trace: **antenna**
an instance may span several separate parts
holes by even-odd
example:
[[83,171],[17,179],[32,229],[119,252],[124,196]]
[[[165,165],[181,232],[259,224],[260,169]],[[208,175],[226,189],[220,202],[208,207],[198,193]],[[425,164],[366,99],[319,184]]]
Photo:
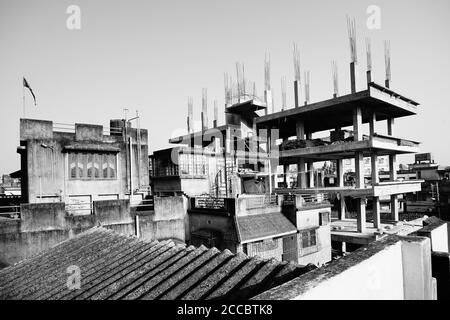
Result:
[[336,61],[333,60],[331,64],[332,71],[333,85],[333,97],[335,98],[339,95],[338,82],[338,70]]
[[281,79],[281,84],[282,102],[282,110],[285,110],[287,106],[286,105],[286,78],[284,75]]
[[388,89],[389,88],[391,79],[391,58],[390,54],[391,50],[390,46],[390,42],[391,41],[387,40],[384,42],[385,56],[385,85]]

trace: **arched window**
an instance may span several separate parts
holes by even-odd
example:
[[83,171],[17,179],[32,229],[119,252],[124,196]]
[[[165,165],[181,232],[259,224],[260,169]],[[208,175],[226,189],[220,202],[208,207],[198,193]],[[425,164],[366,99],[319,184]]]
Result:
[[70,153],[69,156],[69,172],[71,180],[76,178],[76,163],[77,159],[76,158],[76,154]]
[[93,167],[94,167],[93,159],[94,155],[92,154],[88,154],[87,167],[87,177],[91,179],[94,177]]
[[109,178],[116,178],[116,155],[112,154],[113,155],[108,155],[108,162],[109,174]]

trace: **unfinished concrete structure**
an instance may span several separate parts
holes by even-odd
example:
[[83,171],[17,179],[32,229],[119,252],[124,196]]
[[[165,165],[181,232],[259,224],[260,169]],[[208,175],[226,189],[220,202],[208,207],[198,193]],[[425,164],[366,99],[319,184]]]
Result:
[[[225,112],[225,125],[217,126],[217,110],[212,128],[208,128],[202,120],[202,131],[192,132],[192,100],[188,99],[188,134],[170,139],[170,143],[175,143],[183,146],[156,151],[150,157],[152,191],[156,194],[183,194],[190,198],[189,227],[191,242],[249,254],[306,264],[310,263],[321,265],[331,260],[331,248],[329,219],[330,215],[330,205],[323,196],[299,195],[297,201],[273,193],[275,180],[273,171],[278,165],[277,149],[273,147],[278,138],[276,130],[266,132],[262,129],[257,133],[255,120],[261,116],[258,112],[267,113],[267,106],[271,105],[269,62],[265,62],[266,88],[264,101],[256,96],[254,92],[246,92],[244,73],[238,73],[237,88],[233,89],[232,81],[226,77],[225,90],[226,101]],[[205,119],[206,108],[202,108],[202,119]],[[317,208],[312,208],[311,203],[320,203]],[[302,218],[296,213],[303,211]],[[204,98],[201,106],[207,105]]]
[[[349,27],[351,54],[350,72],[351,86],[351,94],[339,96],[335,86],[335,91],[331,99],[294,108],[259,117],[255,121],[257,129],[278,130],[279,136],[283,141],[280,147],[279,160],[286,174],[289,165],[296,164],[298,173],[297,184],[294,188],[275,188],[277,194],[295,193],[306,194],[329,193],[337,194],[340,199],[339,219],[345,219],[345,197],[353,197],[357,203],[357,213],[356,230],[338,231],[332,233],[333,241],[365,244],[376,238],[373,231],[382,230],[380,215],[380,197],[389,196],[391,203],[391,220],[398,221],[398,194],[419,191],[421,180],[398,181],[397,177],[396,154],[417,153],[420,143],[395,136],[394,119],[415,115],[419,104],[413,100],[397,93],[390,89],[390,59],[388,47],[386,51],[386,79],[384,87],[372,81],[370,44],[368,48],[367,88],[361,91],[356,91],[356,44],[354,22],[350,21]],[[335,161],[337,169],[337,187],[323,187],[314,175],[314,163],[327,160]],[[345,186],[343,178],[343,160],[354,158],[356,178],[354,186]],[[380,182],[377,158],[388,155],[390,180]],[[366,217],[366,202],[369,198],[373,200],[373,228],[368,233]],[[370,157],[372,168],[370,178],[366,183],[364,177],[364,157]],[[386,132],[376,132],[376,121],[386,121]],[[369,128],[369,135],[363,135],[363,127],[367,123]],[[350,125],[353,130],[342,130]],[[353,231],[357,231],[360,235],[355,235]],[[313,139],[313,135],[320,135]]]

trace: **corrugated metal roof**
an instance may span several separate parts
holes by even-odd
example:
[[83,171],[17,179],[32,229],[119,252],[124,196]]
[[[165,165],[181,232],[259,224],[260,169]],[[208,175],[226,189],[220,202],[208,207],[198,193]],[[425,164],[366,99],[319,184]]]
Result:
[[[0,271],[0,299],[180,299],[247,299],[311,270],[310,268],[274,260],[265,260],[255,257],[251,258],[243,254],[234,254],[227,250],[221,252],[215,248],[209,249],[203,246],[196,248],[191,246],[179,245],[170,240],[148,242],[132,236],[125,236],[101,227],[95,227],[39,254]],[[81,289],[70,290],[66,283],[70,275],[68,266],[77,266],[80,271]]]
[[255,214],[243,216],[238,216],[236,217],[239,236],[241,243],[275,237],[294,233],[298,232],[296,228],[281,212],[272,212],[274,213],[260,214]]

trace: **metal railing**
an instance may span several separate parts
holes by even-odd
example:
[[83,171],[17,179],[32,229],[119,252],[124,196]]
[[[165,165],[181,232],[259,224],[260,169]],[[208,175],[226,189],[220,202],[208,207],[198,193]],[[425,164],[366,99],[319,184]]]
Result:
[[[60,132],[75,133],[76,124],[63,123],[55,122],[53,124],[53,129]],[[121,135],[122,133],[122,128],[118,127],[103,127],[103,135]]]
[[295,205],[296,203],[297,196],[301,196],[301,201],[300,205],[302,206],[315,205],[323,203],[327,203],[329,202],[329,198],[328,193],[319,193],[317,194],[302,194],[294,195],[296,194],[288,195],[284,195],[283,202],[284,205]]
[[54,122],[53,125],[53,130],[59,131],[62,132],[75,133],[75,124],[71,124]]
[[132,204],[130,204],[130,207],[134,208],[138,208],[135,210],[139,211],[143,211],[150,210],[150,211],[154,210],[154,199],[152,198],[150,199],[144,199],[139,201],[139,202]]
[[94,210],[93,206],[93,202],[85,202],[87,203],[71,204],[66,204],[65,206],[65,210],[67,214],[74,215],[88,215],[92,214]]
[[20,209],[20,205],[12,205],[8,206],[0,206],[0,217],[7,218],[16,219],[20,219],[20,213],[21,213]]
[[263,195],[253,196],[246,198],[244,198],[245,203],[245,207],[248,209],[252,209],[265,207],[269,205],[277,204],[277,195],[270,195],[266,194],[268,195]]

